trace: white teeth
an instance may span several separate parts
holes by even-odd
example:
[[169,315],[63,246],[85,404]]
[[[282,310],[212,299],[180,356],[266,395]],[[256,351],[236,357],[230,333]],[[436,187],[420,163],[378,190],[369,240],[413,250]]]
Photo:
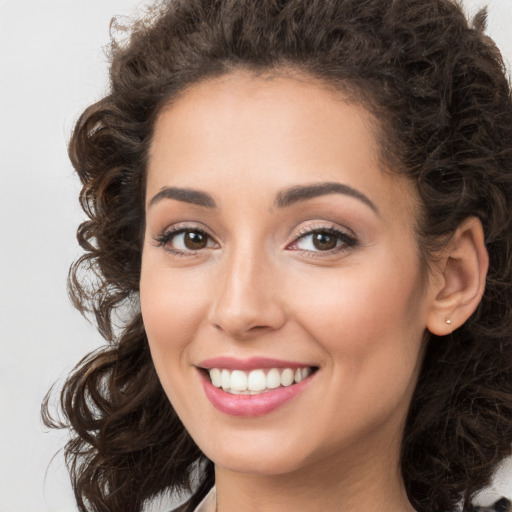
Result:
[[224,391],[230,389],[231,383],[231,374],[229,370],[223,369],[221,373],[221,385]]
[[312,373],[312,369],[310,367],[306,367],[301,369],[301,380],[303,380],[307,378]]
[[308,377],[312,372],[312,368],[308,367],[302,367],[294,370],[290,368],[278,369],[280,368],[273,368],[267,371],[263,369],[257,369],[247,372],[240,370],[235,370],[231,371],[226,369],[212,368],[209,372],[212,384],[216,387],[221,388],[225,391],[236,394],[256,394],[278,388],[281,386],[288,387],[294,383],[298,383]]
[[281,375],[281,385],[286,387],[291,385],[294,381],[294,373],[292,369],[287,368],[285,369],[284,369]]
[[215,368],[210,371],[210,375],[212,382],[215,387],[221,387],[222,383],[221,372],[219,369]]
[[247,389],[250,391],[262,391],[267,387],[266,378],[265,374],[263,370],[252,370],[249,374],[247,382]]
[[247,376],[244,371],[239,370],[235,370],[231,372],[231,382],[230,389],[233,391],[247,391]]
[[273,368],[268,372],[266,376],[267,384],[267,388],[272,389],[278,388],[281,384],[280,377],[279,369]]

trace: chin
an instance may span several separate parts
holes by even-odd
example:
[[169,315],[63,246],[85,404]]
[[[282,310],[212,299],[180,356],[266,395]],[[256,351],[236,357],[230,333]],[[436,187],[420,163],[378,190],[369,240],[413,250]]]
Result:
[[275,433],[258,431],[245,436],[240,432],[228,435],[224,432],[218,436],[204,436],[200,435],[195,440],[202,452],[219,468],[235,472],[257,475],[283,475],[295,472],[321,458],[318,448],[313,445],[308,446],[307,440],[295,438],[292,432],[285,436]]
[[227,452],[220,454],[213,454],[212,460],[216,467],[234,472],[241,473],[264,476],[274,476],[288,474],[295,472],[303,466],[306,462],[290,454],[281,452],[271,454],[256,450],[252,453],[242,452]]

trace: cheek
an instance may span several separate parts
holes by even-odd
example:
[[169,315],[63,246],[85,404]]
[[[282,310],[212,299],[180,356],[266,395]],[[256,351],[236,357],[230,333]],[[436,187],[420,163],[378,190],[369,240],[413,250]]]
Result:
[[[384,260],[381,265],[365,266],[364,271],[358,272],[355,268],[324,281],[317,279],[315,289],[307,293],[296,290],[296,306],[302,308],[296,316],[302,323],[302,328],[322,348],[325,355],[325,373],[332,393],[326,394],[324,402],[316,405],[318,414],[331,419],[332,425],[326,420],[327,437],[334,438],[349,425],[354,433],[383,424],[390,418],[403,418],[410,402],[420,368],[424,327],[422,321],[421,275],[414,269],[402,268],[400,274],[395,265],[388,266]],[[341,418],[332,419],[332,411],[344,412]],[[401,279],[397,282],[397,275],[401,275]]]
[[207,294],[197,292],[199,283],[182,273],[172,272],[157,260],[153,266],[149,260],[143,261],[140,285],[140,298],[141,310],[152,358],[157,374],[168,398],[185,423],[190,423],[190,419],[202,413],[195,410],[194,403],[189,403],[190,390],[187,383],[191,377],[195,377],[189,355],[191,343],[206,314],[206,309],[202,303]]
[[[383,254],[376,258],[373,265],[355,265],[330,276],[320,273],[313,279],[309,280],[309,286],[298,286],[293,293],[298,318],[304,328],[324,349],[333,367],[361,382],[371,373],[372,377],[365,382],[375,382],[380,379],[386,380],[391,372],[408,380],[416,369],[424,330],[423,300],[421,271],[417,265],[399,266],[392,254]],[[411,254],[411,262],[417,260]]]
[[179,363],[194,333],[205,319],[206,309],[204,289],[199,288],[201,281],[193,278],[187,272],[175,273],[156,264],[152,265],[149,259],[143,261],[140,285],[140,299],[142,316],[151,351],[157,372],[161,374],[168,366]]

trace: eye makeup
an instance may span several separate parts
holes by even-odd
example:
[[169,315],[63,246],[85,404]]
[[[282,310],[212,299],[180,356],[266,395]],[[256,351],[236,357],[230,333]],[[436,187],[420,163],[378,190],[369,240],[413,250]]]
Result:
[[[343,252],[358,245],[358,241],[354,234],[342,230],[331,225],[316,224],[312,226],[305,227],[300,230],[291,244],[286,247],[287,250],[294,250],[312,257],[324,257]],[[162,233],[154,237],[155,246],[162,248],[172,255],[179,257],[193,257],[206,250],[218,248],[219,244],[205,231],[196,226],[179,224],[169,227]]]

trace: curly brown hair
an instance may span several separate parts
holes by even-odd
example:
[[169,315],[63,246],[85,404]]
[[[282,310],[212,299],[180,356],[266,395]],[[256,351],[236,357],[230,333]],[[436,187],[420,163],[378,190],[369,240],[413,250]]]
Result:
[[72,435],[65,451],[80,511],[141,511],[145,501],[167,489],[178,492],[194,490],[180,511],[192,511],[213,484],[213,464],[202,454],[183,427],[159,383],[152,361],[138,304],[144,211],[146,161],[157,114],[191,84],[242,69],[258,73],[290,68],[327,83],[365,106],[379,120],[381,156],[389,169],[407,175],[416,186],[423,214],[417,231],[426,263],[434,250],[466,217],[477,216],[483,224],[490,261],[484,297],[470,320],[446,338],[431,335],[406,424],[401,453],[402,472],[411,504],[420,512],[448,511],[461,501],[468,511],[471,497],[488,482],[499,462],[512,451],[512,104],[510,87],[499,50],[484,33],[485,11],[480,12],[470,25],[458,3],[448,0],[173,0],[158,4],[150,15],[133,23],[127,43],[111,45],[110,90],[107,96],[85,110],[77,123],[69,145],[70,158],[83,184],[80,200],[88,218],[78,229],[78,240],[85,253],[70,267],[69,294],[80,312],[93,315],[107,346],[83,359],[67,379],[59,401],[66,420],[60,424],[49,417],[47,396],[43,412],[47,425],[70,427]]

